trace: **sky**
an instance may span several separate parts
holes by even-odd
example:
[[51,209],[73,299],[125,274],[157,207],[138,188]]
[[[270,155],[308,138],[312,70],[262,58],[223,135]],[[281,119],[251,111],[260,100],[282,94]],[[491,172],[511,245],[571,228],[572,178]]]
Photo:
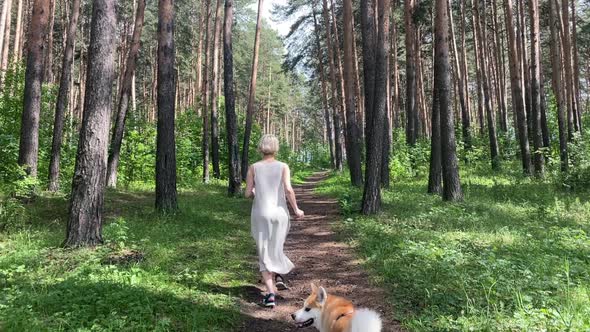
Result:
[[[279,32],[281,36],[285,36],[289,31],[292,22],[289,20],[281,22],[277,22],[273,21],[273,18],[271,14],[271,10],[275,4],[283,5],[287,3],[287,0],[265,0],[263,4],[263,17],[267,19],[267,20],[273,28]],[[258,2],[257,2],[250,7],[256,11],[257,11]]]

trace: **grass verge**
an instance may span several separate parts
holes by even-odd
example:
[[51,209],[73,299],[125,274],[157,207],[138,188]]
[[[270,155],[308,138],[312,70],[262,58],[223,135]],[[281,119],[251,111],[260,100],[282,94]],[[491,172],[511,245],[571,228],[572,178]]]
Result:
[[67,213],[67,198],[60,196],[41,196],[25,206],[26,217],[20,216],[21,223],[0,233],[0,330],[7,331],[23,330],[46,331],[148,331],[228,331],[236,327],[242,320],[237,301],[254,278],[254,247],[249,234],[249,204],[246,200],[226,198],[226,188],[218,185],[203,185],[191,191],[182,192],[179,196],[180,211],[177,215],[163,216],[154,213],[152,192],[139,191],[127,192],[113,191],[108,193],[106,205],[107,222],[104,228],[105,245],[94,249],[61,250],[60,245],[64,238]]
[[383,212],[373,218],[357,215],[362,195],[360,190],[350,188],[347,174],[334,175],[318,188],[318,192],[340,198],[345,221],[339,227],[340,233],[356,247],[376,281],[388,290],[388,300],[392,301],[396,310],[396,317],[411,331],[590,331],[590,195],[581,193],[565,193],[552,184],[504,174],[465,173],[461,175],[465,194],[465,202],[456,204],[445,203],[438,197],[426,194],[427,178],[397,179],[383,195]]

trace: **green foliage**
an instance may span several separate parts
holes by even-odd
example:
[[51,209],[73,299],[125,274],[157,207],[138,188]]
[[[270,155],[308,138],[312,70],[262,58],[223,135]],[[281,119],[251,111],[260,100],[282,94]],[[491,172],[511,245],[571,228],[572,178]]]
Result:
[[585,126],[584,131],[584,136],[577,133],[572,143],[568,145],[569,150],[570,166],[569,172],[564,174],[560,173],[560,178],[565,186],[571,189],[579,191],[581,190],[586,191],[590,190],[590,131]]
[[[194,192],[183,192],[178,199],[182,213],[171,216],[161,216],[153,211],[153,194],[141,191],[123,192],[110,191],[105,199],[107,220],[104,230],[106,245],[93,249],[59,250],[66,222],[67,198],[60,196],[41,196],[31,203],[10,212],[18,219],[27,216],[19,209],[27,209],[30,221],[25,227],[10,233],[0,231],[0,330],[13,331],[23,330],[52,331],[74,330],[85,331],[227,331],[235,329],[245,317],[241,315],[237,304],[238,298],[245,295],[249,283],[254,277],[254,246],[249,234],[248,212],[249,202],[227,198],[224,186],[199,185]],[[0,226],[6,215],[5,205],[0,204]]]
[[590,198],[587,193],[574,194],[562,191],[550,182],[536,182],[520,175],[519,163],[505,165],[504,174],[483,172],[476,165],[461,173],[466,202],[459,204],[443,203],[439,197],[426,194],[427,174],[412,178],[396,178],[391,189],[383,193],[384,211],[376,217],[365,217],[349,213],[352,205],[357,212],[361,196],[360,190],[350,189],[347,176],[343,174],[330,178],[318,191],[342,198],[344,211],[349,218],[340,228],[341,233],[355,245],[375,278],[389,290],[388,299],[392,301],[397,310],[397,317],[409,330],[424,331],[569,331],[585,331],[590,329],[590,222]]

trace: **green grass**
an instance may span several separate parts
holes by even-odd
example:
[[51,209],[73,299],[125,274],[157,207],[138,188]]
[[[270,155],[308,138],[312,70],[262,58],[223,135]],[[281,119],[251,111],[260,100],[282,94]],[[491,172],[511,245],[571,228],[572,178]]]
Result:
[[[67,330],[90,331],[162,331],[173,330],[196,331],[229,331],[244,319],[239,311],[237,301],[254,279],[254,246],[249,234],[249,204],[246,200],[226,198],[226,188],[219,185],[203,186],[179,194],[180,214],[164,217],[154,213],[152,191],[108,192],[106,206],[107,221],[104,230],[106,245],[93,249],[68,250],[59,248],[65,236],[65,224],[67,213],[67,201],[66,197],[42,195],[27,205],[21,213],[20,224],[0,233],[0,331],[63,331]],[[141,262],[115,263],[108,257],[118,257],[127,252],[139,252],[145,256]]]
[[345,217],[339,232],[355,245],[375,280],[388,290],[388,299],[394,303],[396,317],[411,331],[590,331],[590,194],[563,192],[553,184],[526,179],[518,175],[492,174],[481,172],[461,173],[466,202],[455,204],[442,202],[440,198],[426,194],[427,178],[395,179],[391,189],[383,193],[384,211],[375,217],[366,217],[356,214],[360,205],[361,191],[350,188],[347,174],[334,175],[317,190],[321,193],[340,197]]

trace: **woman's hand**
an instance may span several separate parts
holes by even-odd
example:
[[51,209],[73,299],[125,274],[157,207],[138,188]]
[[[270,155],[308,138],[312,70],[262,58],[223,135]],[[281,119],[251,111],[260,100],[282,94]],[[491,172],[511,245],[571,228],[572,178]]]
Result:
[[305,215],[303,210],[297,208],[294,212],[297,218],[301,218]]

